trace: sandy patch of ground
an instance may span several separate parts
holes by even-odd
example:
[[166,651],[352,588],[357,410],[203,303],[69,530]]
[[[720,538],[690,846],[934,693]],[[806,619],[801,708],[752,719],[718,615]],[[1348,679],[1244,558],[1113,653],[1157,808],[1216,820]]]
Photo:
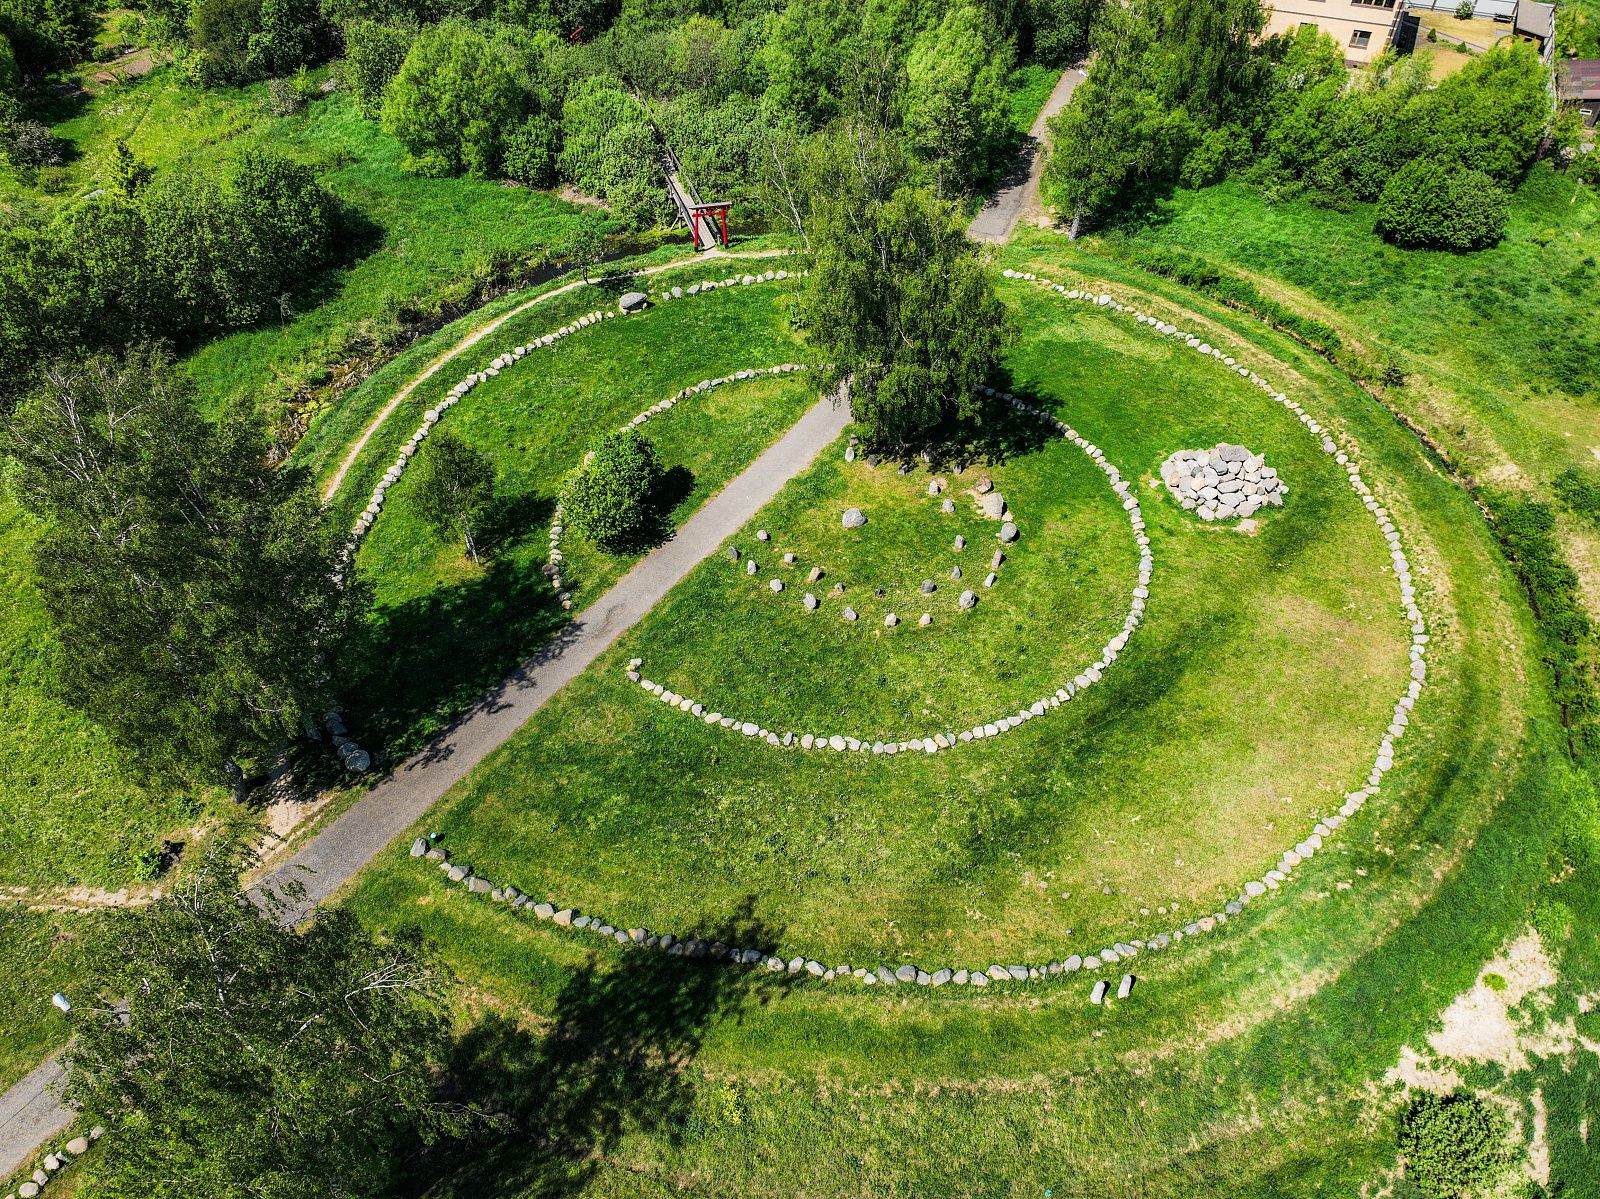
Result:
[[263,804],[262,809],[265,827],[264,851],[269,853],[278,845],[288,840],[295,831],[314,818],[332,799],[334,792],[330,790],[308,795],[299,785],[292,772],[281,766],[262,789]]
[[1402,1048],[1398,1063],[1385,1074],[1384,1079],[1385,1084],[1401,1084],[1407,1088],[1446,1094],[1463,1085],[1463,1079],[1453,1069],[1436,1062],[1425,1061],[1415,1050],[1407,1046]]
[[[1458,1061],[1476,1061],[1498,1064],[1510,1073],[1528,1068],[1530,1062],[1509,1010],[1536,992],[1553,988],[1557,975],[1536,934],[1529,929],[1512,942],[1503,953],[1485,965],[1473,987],[1455,999],[1442,1015],[1443,1027],[1429,1037],[1429,1045],[1438,1055]],[[1485,981],[1491,975],[1504,979],[1504,988],[1496,989]]]

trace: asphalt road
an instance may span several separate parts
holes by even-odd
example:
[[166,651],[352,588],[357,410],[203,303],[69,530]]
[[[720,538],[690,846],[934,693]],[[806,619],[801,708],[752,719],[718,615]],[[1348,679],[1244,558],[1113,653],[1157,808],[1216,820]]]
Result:
[[1008,241],[1022,217],[1037,206],[1038,187],[1045,160],[1042,151],[1049,119],[1067,103],[1076,87],[1086,77],[1081,69],[1070,66],[1062,75],[1036,120],[1011,166],[1001,181],[1000,189],[985,204],[969,225],[967,235],[975,241],[1000,244]]

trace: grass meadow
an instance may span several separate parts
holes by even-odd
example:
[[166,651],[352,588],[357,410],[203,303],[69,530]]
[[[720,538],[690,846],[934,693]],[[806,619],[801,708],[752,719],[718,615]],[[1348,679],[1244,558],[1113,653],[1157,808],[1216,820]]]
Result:
[[[506,1108],[545,1130],[546,1152],[479,1146],[419,1167],[415,1190],[431,1195],[1039,1194],[1142,1196],[1348,1194],[1391,1175],[1398,1092],[1382,1076],[1528,913],[1551,829],[1550,721],[1522,607],[1467,496],[1428,466],[1409,435],[1329,365],[1255,323],[1129,275],[1148,311],[1202,310],[1188,325],[1258,345],[1246,358],[1356,437],[1424,572],[1435,641],[1430,688],[1384,793],[1273,898],[1253,905],[1222,933],[1134,963],[1141,981],[1130,1001],[1090,1008],[1084,978],[1023,989],[869,991],[604,949],[444,884],[396,847],[358,882],[348,902],[384,926],[421,925],[461,975],[461,1066]],[[1094,693],[993,743],[930,758],[828,761],[727,741],[625,687],[619,660],[636,653],[689,663],[735,688],[773,677],[800,702],[820,672],[857,680],[861,710],[879,703],[870,654],[788,629],[789,613],[713,559],[428,818],[461,858],[536,895],[547,887],[618,922],[687,927],[743,944],[930,958],[940,948],[1021,956],[1060,944],[1065,930],[1138,936],[1140,900],[1188,902],[1268,851],[1262,827],[1309,793],[1263,787],[1315,760],[1335,769],[1345,740],[1371,751],[1364,704],[1386,710],[1403,674],[1391,585],[1367,520],[1322,461],[1302,462],[1277,408],[1113,318],[1009,287],[1026,333],[1008,363],[1017,386],[1064,410],[1132,474],[1151,471],[1164,450],[1231,436],[1279,458],[1292,495],[1256,538],[1197,529],[1142,487],[1157,557],[1149,620]],[[1233,687],[1206,687],[1245,660],[1281,703],[1291,691],[1315,716],[1243,711]],[[1070,276],[1079,254],[1044,242],[1008,251],[1007,264]],[[1550,1145],[1576,1194],[1588,1194],[1573,1122]],[[832,456],[791,491],[818,484],[836,506],[850,487]],[[1577,1078],[1562,1092],[1563,1113],[1595,1113]],[[953,664],[923,646],[932,682]],[[1065,498],[1075,470],[1048,472]],[[1131,570],[1130,545],[1106,542]],[[1119,871],[1109,897],[1093,884]]]
[[[1002,459],[992,469],[1024,528],[991,590],[977,584],[998,541],[974,516],[940,514],[920,475],[844,463],[839,445],[736,537],[763,569],[755,580],[720,555],[706,562],[599,663],[532,719],[460,800],[428,818],[464,858],[487,874],[631,925],[691,930],[700,913],[759,895],[766,916],[803,930],[792,951],[826,959],[988,965],[992,955],[1055,956],[1157,931],[1210,911],[1359,785],[1406,674],[1404,640],[1380,539],[1334,467],[1280,407],[1193,353],[1036,301],[1025,309],[1025,341],[1010,363],[1015,382],[1081,427],[1134,477],[1148,477],[1172,449],[1246,439],[1293,481],[1291,503],[1251,536],[1200,524],[1144,486],[1157,569],[1147,620],[1102,684],[1045,720],[951,754],[890,759],[783,752],[688,718],[651,699],[622,677],[621,664],[639,655],[649,676],[720,711],[776,729],[897,738],[955,729],[1015,711],[1075,676],[1122,623],[1139,560],[1125,519],[1103,478],[1079,451],[1057,438]],[[837,571],[848,590],[809,613],[798,603],[811,564]],[[974,611],[956,614],[948,563],[965,559],[983,599]],[[858,502],[870,523],[845,538],[838,514]],[[947,539],[964,521],[973,543],[958,556]],[[905,622],[886,630],[881,612],[899,598]],[[782,595],[765,587],[775,569],[790,580]],[[923,598],[916,585],[931,576],[944,590]],[[850,625],[838,613],[857,603],[865,619]],[[939,611],[927,630],[914,623],[924,607]],[[1304,730],[1316,726],[1317,753],[1305,753]]]
[[[352,650],[347,672],[350,715],[369,743],[400,753],[441,727],[547,639],[566,617],[542,571],[551,514],[563,480],[602,431],[620,426],[645,407],[703,379],[803,359],[803,350],[787,331],[788,294],[779,284],[719,291],[624,319],[608,321],[533,354],[475,390],[444,419],[451,429],[489,455],[498,473],[498,500],[489,531],[490,555],[481,567],[470,563],[459,544],[439,540],[411,509],[412,476],[397,484],[357,559],[358,574],[372,589],[374,603],[366,631]],[[645,426],[669,471],[659,503],[667,526],[682,520],[771,443],[817,398],[817,385],[806,372],[730,384],[684,401]],[[615,300],[616,283],[567,294],[518,316],[429,382],[387,420],[357,463],[337,502],[340,513],[360,511],[373,481],[425,411],[463,374],[505,350]],[[564,542],[564,572],[578,607],[602,593],[637,557],[601,554],[574,535]]]
[[1225,184],[1195,192],[1182,191],[1139,218],[1089,241],[1089,248],[1114,258],[1124,249],[1177,245],[1245,276],[1269,294],[1335,326],[1359,356],[1398,367],[1408,380],[1385,390],[1464,470],[1483,478],[1503,474],[1507,463],[1543,482],[1571,464],[1594,466],[1590,447],[1600,445],[1600,349],[1592,331],[1594,306],[1600,302],[1600,199],[1594,190],[1540,163],[1513,197],[1507,237],[1493,249],[1467,254],[1404,250],[1388,245],[1372,231],[1374,206],[1360,204],[1343,213],[1298,200],[1275,202],[1243,185]]

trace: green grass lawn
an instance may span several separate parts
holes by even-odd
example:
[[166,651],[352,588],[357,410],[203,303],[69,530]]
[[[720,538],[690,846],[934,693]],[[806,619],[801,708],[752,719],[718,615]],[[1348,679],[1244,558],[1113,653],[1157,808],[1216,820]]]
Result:
[[[1256,342],[1281,360],[1266,372],[1363,445],[1366,472],[1401,518],[1413,560],[1425,566],[1435,639],[1430,688],[1384,792],[1285,888],[1216,935],[1134,963],[1141,982],[1130,1001],[1090,1008],[1085,980],[1022,989],[865,991],[600,948],[443,883],[397,846],[359,881],[350,901],[367,921],[428,931],[462,977],[460,1072],[541,1135],[538,1148],[515,1138],[421,1164],[414,1189],[429,1196],[875,1194],[1197,1196],[1354,1194],[1387,1178],[1400,1093],[1380,1078],[1527,915],[1552,821],[1545,755],[1550,719],[1520,603],[1467,496],[1427,466],[1409,435],[1324,362],[1254,323],[1142,279],[1150,311],[1172,298],[1206,312],[1204,329]],[[1367,744],[1366,704],[1385,710],[1397,689],[1394,597],[1372,531],[1329,465],[1259,395],[1118,320],[1010,287],[1026,332],[1009,365],[1019,387],[1065,412],[1132,475],[1150,472],[1165,450],[1229,436],[1267,450],[1294,490],[1256,538],[1196,527],[1142,486],[1157,557],[1149,621],[1094,693],[993,743],[930,758],[828,760],[730,742],[626,688],[618,661],[634,652],[716,675],[726,685],[801,703],[819,666],[858,683],[857,707],[877,704],[874,658],[843,642],[811,660],[782,609],[714,558],[428,819],[491,877],[593,906],[613,921],[687,925],[735,943],[926,957],[954,930],[973,954],[1059,946],[1067,927],[1137,936],[1140,900],[1184,904],[1219,871],[1283,844],[1264,822],[1300,814],[1312,761],[1336,767],[1344,739]],[[1599,1117],[1590,1072],[1550,1079],[1553,1162],[1573,1194],[1593,1194],[1576,1122]],[[1250,714],[1218,681],[1247,665],[1294,712]],[[751,525],[814,485],[836,505],[852,484],[833,455]],[[1007,252],[1011,266],[1079,265],[1078,252],[1045,239]],[[1057,647],[1035,633],[1050,608],[1009,634],[1042,657]],[[1051,472],[1065,504],[1079,476],[1065,463]]]
[[1411,376],[1408,387],[1393,390],[1395,401],[1473,474],[1486,474],[1511,461],[1537,479],[1547,480],[1566,465],[1593,462],[1592,448],[1600,445],[1600,378],[1592,315],[1600,296],[1600,203],[1594,191],[1540,164],[1514,197],[1508,234],[1499,247],[1470,254],[1404,250],[1389,245],[1372,232],[1373,207],[1364,204],[1342,213],[1299,201],[1272,203],[1254,190],[1235,184],[1178,193],[1145,220],[1089,242],[1114,257],[1123,246],[1176,245],[1248,275],[1270,294],[1285,289],[1293,306],[1329,319],[1375,362],[1394,362]]
[[63,1042],[67,1032],[67,1017],[51,1005],[51,996],[58,991],[72,996],[85,970],[85,950],[99,920],[96,916],[31,912],[11,902],[0,900],[0,1089],[10,1085],[30,1071]]
[[[452,718],[548,638],[566,617],[543,574],[551,512],[564,477],[603,431],[619,426],[651,404],[705,378],[798,360],[804,352],[787,331],[788,294],[780,284],[720,291],[596,326],[535,354],[476,389],[444,419],[451,429],[489,454],[498,474],[499,502],[487,539],[492,553],[482,567],[472,565],[459,545],[437,539],[411,508],[414,475],[396,485],[357,559],[359,576],[373,589],[374,610],[348,670],[349,713],[367,741],[399,753]],[[804,373],[730,384],[691,398],[645,426],[669,470],[661,502],[669,525],[682,521],[789,426],[818,395],[815,380]],[[418,415],[462,375],[503,351],[612,300],[616,284],[566,295],[522,314],[434,379],[388,421],[340,494],[340,512],[360,511],[375,474],[392,459],[394,441],[410,436]],[[600,553],[575,536],[566,539],[564,576],[578,608],[599,595],[635,558]]]

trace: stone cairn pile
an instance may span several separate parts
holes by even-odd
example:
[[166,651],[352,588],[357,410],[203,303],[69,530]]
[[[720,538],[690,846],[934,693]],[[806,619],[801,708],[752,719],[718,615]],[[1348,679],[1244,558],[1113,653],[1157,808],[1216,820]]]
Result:
[[1281,506],[1288,489],[1261,455],[1253,454],[1246,447],[1223,442],[1208,450],[1178,450],[1161,465],[1160,474],[1168,490],[1184,509],[1193,511],[1203,520],[1216,521],[1250,517],[1266,505]]

